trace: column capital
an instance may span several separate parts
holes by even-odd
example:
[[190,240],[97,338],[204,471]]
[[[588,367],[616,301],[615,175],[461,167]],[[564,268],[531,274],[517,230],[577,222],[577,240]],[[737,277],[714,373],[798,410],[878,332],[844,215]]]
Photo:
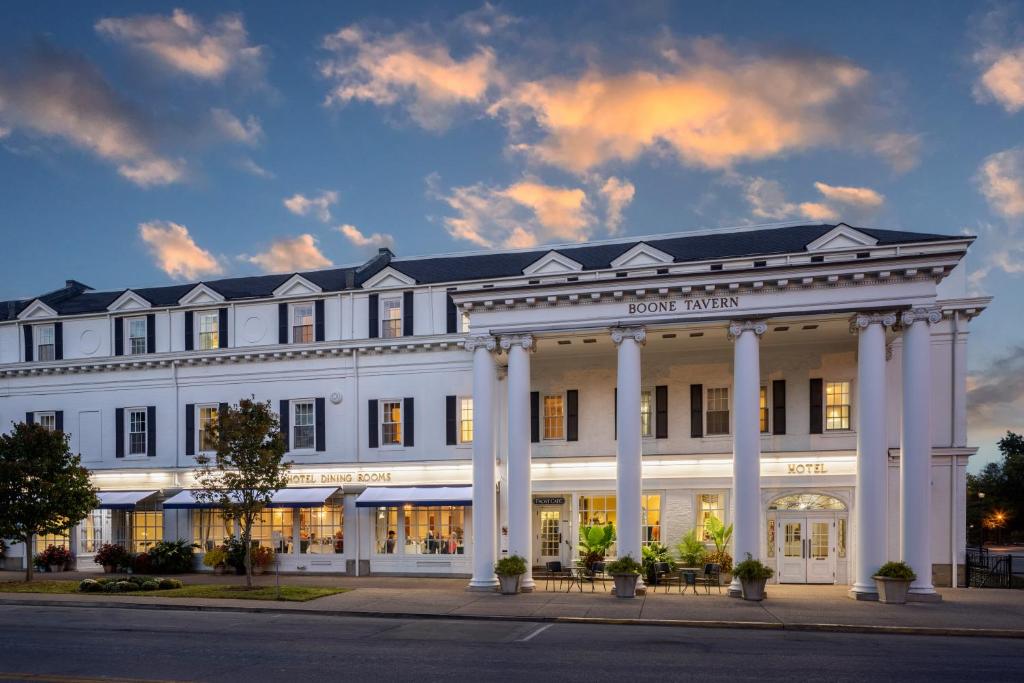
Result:
[[934,324],[940,322],[942,318],[941,308],[936,307],[916,307],[903,312],[900,317],[900,322],[904,327],[909,326],[916,322],[926,322],[930,324]]
[[474,351],[480,347],[489,351],[494,351],[497,347],[497,341],[492,335],[486,334],[474,334],[467,338],[465,342],[465,349],[468,351]]
[[891,312],[883,313],[862,313],[854,315],[850,320],[850,332],[855,333],[862,329],[866,329],[873,324],[879,324],[885,327],[893,327],[896,323],[896,314]]
[[744,331],[752,331],[759,337],[767,331],[767,323],[759,320],[744,320],[742,321],[731,321],[728,328],[728,336],[730,340],[734,340],[740,336]]
[[530,334],[520,334],[518,335],[506,335],[501,337],[499,342],[501,349],[508,351],[515,346],[519,346],[525,350],[530,351],[535,350],[535,338]]
[[617,327],[610,330],[612,342],[617,346],[627,339],[632,339],[637,343],[642,345],[645,344],[647,334],[645,327]]

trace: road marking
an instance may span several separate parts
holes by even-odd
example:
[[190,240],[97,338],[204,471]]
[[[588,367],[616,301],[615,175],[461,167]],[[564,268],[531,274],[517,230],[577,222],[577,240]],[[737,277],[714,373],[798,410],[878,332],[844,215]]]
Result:
[[554,623],[549,623],[540,626],[536,629],[526,636],[518,640],[517,642],[528,642],[541,633],[554,625]]

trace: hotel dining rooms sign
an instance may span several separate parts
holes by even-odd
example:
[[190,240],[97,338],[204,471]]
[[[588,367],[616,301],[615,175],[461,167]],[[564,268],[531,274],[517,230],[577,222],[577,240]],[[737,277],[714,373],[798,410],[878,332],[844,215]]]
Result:
[[741,303],[741,296],[718,296],[714,297],[696,297],[692,298],[634,302],[628,304],[627,313],[632,316],[699,312],[733,309],[739,308]]

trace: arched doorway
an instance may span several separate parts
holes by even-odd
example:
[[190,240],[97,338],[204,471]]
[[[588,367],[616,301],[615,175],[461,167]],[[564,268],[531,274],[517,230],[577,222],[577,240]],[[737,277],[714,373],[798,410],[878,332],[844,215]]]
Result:
[[846,504],[834,496],[815,492],[782,494],[768,505],[769,533],[769,555],[777,557],[777,579],[779,583],[836,583],[837,560],[845,562],[848,512]]

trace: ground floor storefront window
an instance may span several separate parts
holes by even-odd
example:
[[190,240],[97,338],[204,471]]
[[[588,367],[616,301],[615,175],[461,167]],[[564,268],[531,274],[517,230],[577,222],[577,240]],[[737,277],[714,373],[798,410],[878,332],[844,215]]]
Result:
[[[342,506],[330,504],[319,507],[287,508],[267,508],[254,520],[251,538],[255,544],[272,549],[279,554],[340,554],[344,552],[344,515]],[[225,519],[220,510],[193,510],[193,539],[200,547],[200,552],[205,552],[221,544],[224,540],[237,534],[236,525],[230,520]]]
[[97,509],[90,513],[79,526],[78,541],[79,554],[94,554],[102,545],[110,543],[124,546],[130,552],[145,552],[163,540],[163,512],[158,510],[141,510]]
[[387,507],[375,508],[375,551],[380,554],[435,555],[456,555],[465,553],[465,506],[419,506],[407,505],[402,507]]
[[[617,500],[615,495],[581,495],[577,497],[578,507],[578,520],[579,528],[617,523]],[[662,494],[642,494],[641,501],[641,542],[645,545],[662,542]],[[609,557],[615,557],[615,547],[613,544],[608,553]]]

